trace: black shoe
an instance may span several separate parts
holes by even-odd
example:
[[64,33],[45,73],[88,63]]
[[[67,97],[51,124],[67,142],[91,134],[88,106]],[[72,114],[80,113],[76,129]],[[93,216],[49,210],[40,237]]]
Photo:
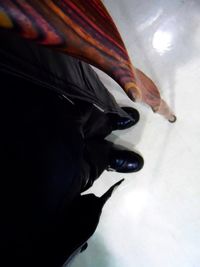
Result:
[[109,171],[114,171],[122,173],[127,173],[136,172],[143,168],[144,162],[143,158],[138,154],[132,151],[130,151],[125,148],[119,146],[113,145],[113,146],[110,151],[109,162],[107,169]]
[[138,111],[136,109],[129,107],[121,107],[132,119],[133,120],[126,118],[122,118],[118,117],[117,119],[113,121],[113,130],[122,130],[127,129],[131,127],[136,124],[139,120],[140,116]]

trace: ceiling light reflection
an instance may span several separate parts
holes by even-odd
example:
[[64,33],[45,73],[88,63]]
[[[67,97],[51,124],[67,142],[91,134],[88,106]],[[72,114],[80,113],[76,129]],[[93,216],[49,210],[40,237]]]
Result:
[[170,32],[166,31],[159,30],[154,34],[152,43],[153,47],[158,53],[162,55],[170,50],[172,45],[172,34]]

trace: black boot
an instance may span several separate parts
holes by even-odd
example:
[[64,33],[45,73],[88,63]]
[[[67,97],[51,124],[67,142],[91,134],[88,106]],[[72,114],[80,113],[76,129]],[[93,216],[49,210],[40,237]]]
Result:
[[121,107],[132,119],[125,118],[121,117],[122,118],[118,117],[117,118],[113,116],[113,118],[111,118],[113,127],[113,130],[122,130],[127,129],[131,127],[136,124],[139,120],[140,116],[138,111],[136,109],[129,107]]
[[113,145],[109,153],[109,163],[107,169],[109,171],[114,171],[122,173],[130,173],[139,171],[143,167],[144,163],[144,161],[142,157],[138,154],[132,151],[130,151],[123,147],[119,146]]
[[121,173],[130,173],[139,171],[144,165],[144,161],[142,157],[138,154],[132,151],[127,150],[126,148],[115,145],[113,143],[106,140],[97,139],[95,140],[90,140],[86,145],[84,155],[84,160],[85,164],[83,164],[83,176],[88,178],[85,179],[85,183],[82,190],[84,191],[91,187],[94,181],[101,175],[104,170],[120,172]]

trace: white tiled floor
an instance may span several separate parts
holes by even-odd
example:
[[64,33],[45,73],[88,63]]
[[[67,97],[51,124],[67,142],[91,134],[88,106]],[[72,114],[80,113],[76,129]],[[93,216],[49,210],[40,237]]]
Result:
[[[105,172],[91,190],[99,196],[113,183],[124,176],[125,181],[107,204],[104,209],[98,229],[90,241],[88,250],[76,258],[72,267],[200,267],[200,261],[200,0],[106,0],[103,1],[114,18],[125,41],[131,57],[135,65],[147,73],[159,86],[163,96],[174,110],[178,119],[175,124],[170,124],[158,115],[153,114],[149,108],[139,105],[137,107],[141,114],[141,119],[138,125],[129,130],[116,132],[110,137],[116,143],[120,143],[130,148],[139,150],[145,159],[145,166],[141,172],[127,175]],[[109,78],[100,73],[102,80],[115,96],[120,104],[132,104],[118,86]]]

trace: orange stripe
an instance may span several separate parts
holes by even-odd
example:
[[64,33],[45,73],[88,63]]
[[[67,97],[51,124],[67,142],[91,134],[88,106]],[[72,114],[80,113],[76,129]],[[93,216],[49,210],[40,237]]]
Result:
[[[67,5],[71,6],[72,8],[72,9],[76,10],[87,23],[98,32],[103,36],[109,40],[116,46],[121,50],[122,50],[122,52],[126,54],[126,52],[124,46],[122,46],[118,43],[112,38],[98,27],[97,24],[93,23],[93,21],[89,19],[88,18],[81,10],[79,7],[78,9],[76,4],[75,6],[72,1],[67,1]],[[110,21],[109,20],[109,23],[107,22],[109,25]],[[111,20],[111,18],[108,19]]]
[[1,9],[0,12],[0,27],[7,28],[12,28],[13,26],[13,24],[11,20],[7,15],[8,14],[4,13]]
[[74,23],[74,21],[69,18],[66,14],[64,14],[62,10],[51,1],[50,3],[48,0],[44,0],[47,5],[69,26],[83,39],[85,40],[85,42],[89,43],[96,47],[98,47],[99,50],[102,50],[103,53],[107,53],[107,55],[112,57],[121,62],[127,62],[121,58],[117,53],[113,51],[108,49],[105,47],[100,43],[91,37],[87,32],[82,29],[80,29],[80,27]]

